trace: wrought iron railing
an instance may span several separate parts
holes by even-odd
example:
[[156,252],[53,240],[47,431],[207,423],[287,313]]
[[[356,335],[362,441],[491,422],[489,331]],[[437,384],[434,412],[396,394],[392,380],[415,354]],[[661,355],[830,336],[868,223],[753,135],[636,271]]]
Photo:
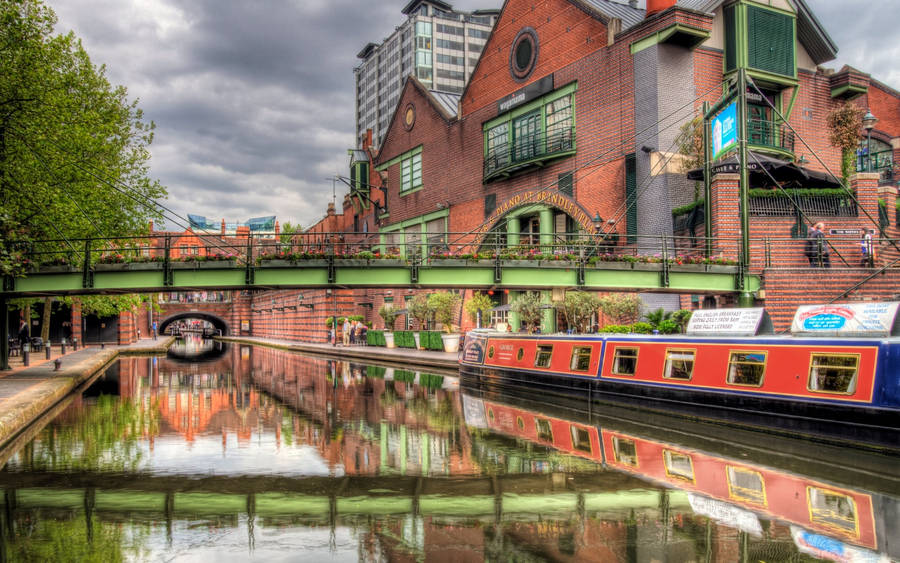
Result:
[[485,157],[484,166],[484,178],[489,178],[499,173],[516,168],[524,164],[574,150],[575,134],[574,127],[566,127],[546,133],[540,132],[516,138],[513,142],[495,145],[489,148]]
[[860,153],[857,155],[856,172],[875,172],[881,174],[880,183],[885,184],[892,182],[895,179],[893,150],[886,150],[884,151],[874,152],[870,154]]
[[855,201],[847,195],[806,195],[802,196],[749,197],[749,210],[751,215],[765,217],[783,217],[796,215],[798,208],[804,215],[822,217],[853,217],[858,216],[858,209]]
[[752,145],[775,148],[793,152],[794,148],[795,137],[794,132],[784,124],[776,121],[753,119],[748,119],[748,129],[749,143]]

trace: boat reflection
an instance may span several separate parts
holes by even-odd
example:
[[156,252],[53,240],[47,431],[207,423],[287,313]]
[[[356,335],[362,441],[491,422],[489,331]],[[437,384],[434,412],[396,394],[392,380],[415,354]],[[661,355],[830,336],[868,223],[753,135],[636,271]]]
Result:
[[229,343],[206,338],[199,334],[195,333],[186,333],[178,337],[174,343],[169,348],[167,354],[168,359],[192,362],[198,362],[213,361],[225,355],[230,347]]
[[[640,423],[562,409],[553,410],[537,402],[508,395],[491,399],[466,389],[462,395],[466,424],[550,447],[568,454],[593,460],[605,466],[667,488],[686,492],[691,509],[698,514],[756,537],[762,537],[764,528],[789,535],[800,550],[818,557],[843,561],[887,560],[900,554],[896,542],[900,535],[900,498],[897,494],[900,482],[895,458],[855,452],[880,468],[887,494],[858,488],[855,483],[871,481],[871,475],[860,473],[854,477],[852,468],[845,466],[836,471],[814,464],[809,467],[823,475],[815,477],[795,472],[804,466],[794,454],[801,450],[815,458],[823,446],[801,442],[791,443],[786,449],[792,452],[784,467],[764,465],[748,461],[750,447],[744,451],[732,441],[724,446],[729,453],[724,454],[708,449],[713,442],[693,437],[690,425],[683,422],[678,430],[656,426],[639,412],[632,412],[632,421],[643,419]],[[771,440],[770,448],[780,448],[785,440]],[[843,457],[832,460],[836,470]]]

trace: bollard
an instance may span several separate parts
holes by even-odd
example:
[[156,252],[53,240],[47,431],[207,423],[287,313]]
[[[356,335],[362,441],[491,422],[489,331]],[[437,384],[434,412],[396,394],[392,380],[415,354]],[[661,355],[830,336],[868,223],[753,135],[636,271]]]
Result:
[[56,358],[54,361],[54,371],[60,371],[62,361],[60,358]]
[[73,337],[73,351],[78,351],[78,341],[77,337]]
[[23,365],[27,368],[30,364],[30,350],[26,349],[24,349],[22,355],[23,353]]
[[66,341],[64,338],[61,340],[60,347],[61,348],[60,353],[61,355],[65,355],[66,353]]
[[100,345],[101,349],[104,349],[105,347],[105,342],[101,342]]
[[49,340],[48,340],[45,346],[45,359],[49,360],[50,358],[51,360],[51,344]]

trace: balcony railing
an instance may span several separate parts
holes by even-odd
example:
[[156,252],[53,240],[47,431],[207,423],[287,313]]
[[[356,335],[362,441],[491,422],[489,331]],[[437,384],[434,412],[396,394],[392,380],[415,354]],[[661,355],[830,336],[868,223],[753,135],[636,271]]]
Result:
[[749,144],[757,146],[775,148],[793,153],[795,137],[793,132],[787,126],[782,123],[766,120],[748,119],[748,128]]
[[884,150],[886,151],[874,152],[870,155],[861,152],[857,155],[856,172],[876,172],[881,175],[880,184],[886,184],[890,183],[895,179],[894,168],[893,150]]
[[797,214],[796,206],[804,215],[820,217],[854,217],[858,215],[857,206],[854,200],[844,195],[806,195],[808,196],[778,197],[749,197],[749,210],[751,215],[765,217],[776,217],[793,216]]
[[502,173],[508,173],[527,164],[544,160],[574,150],[574,127],[568,127],[563,129],[558,129],[548,134],[541,132],[517,138],[511,143],[506,143],[489,148],[484,163],[484,178],[489,179]]

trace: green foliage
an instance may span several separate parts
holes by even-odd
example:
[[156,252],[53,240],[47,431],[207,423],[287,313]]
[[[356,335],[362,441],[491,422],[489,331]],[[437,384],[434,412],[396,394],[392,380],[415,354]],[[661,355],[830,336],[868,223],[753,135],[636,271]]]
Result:
[[652,328],[657,329],[662,321],[670,319],[672,312],[666,312],[663,308],[659,308],[654,311],[647,312],[644,316],[647,321],[652,327]]
[[396,318],[400,315],[399,310],[390,303],[384,303],[379,309],[378,313],[381,317],[384,323],[385,331],[392,331]]
[[385,377],[386,369],[385,367],[371,365],[367,365],[366,368],[367,368],[366,375],[368,377],[372,377],[379,378],[383,379]]
[[[65,240],[85,237],[134,235],[146,229],[148,219],[162,216],[149,202],[166,196],[166,190],[156,181],[150,179],[148,165],[154,125],[146,122],[136,103],[128,100],[126,88],[109,84],[103,67],[94,65],[75,34],[54,35],[55,13],[38,0],[0,1],[0,182],[0,222],[16,222],[0,227],[0,231],[14,232],[15,243],[25,239],[62,241],[40,245],[34,249],[49,260],[56,253],[76,253],[83,250]],[[16,258],[8,252],[0,256],[2,270],[21,275],[10,262]]]
[[429,319],[431,318],[432,310],[428,304],[428,295],[424,293],[417,293],[412,300],[407,303],[407,308],[410,316],[418,322],[419,328],[425,328]]
[[680,154],[684,155],[688,158],[685,164],[688,168],[693,168],[701,166],[704,160],[703,149],[703,116],[698,116],[682,125],[675,140]]
[[405,348],[416,349],[415,337],[413,331],[394,331],[394,343],[397,348]]
[[378,330],[368,330],[366,334],[367,343],[369,346],[373,346],[386,347],[386,340],[384,335],[384,331]]
[[808,197],[831,196],[843,197],[847,196],[847,192],[841,188],[821,188],[799,189],[789,189],[785,190],[781,189],[754,188],[749,190],[750,197],[759,198],[785,198]]
[[419,336],[420,348],[428,350],[443,351],[443,341],[441,337],[441,332],[437,331],[419,331]]
[[594,294],[581,291],[569,291],[566,294],[563,302],[557,304],[557,309],[562,312],[569,326],[580,332],[588,332],[591,318],[597,311],[600,306],[600,299]]
[[640,313],[641,303],[641,299],[637,294],[629,293],[611,293],[600,298],[600,302],[599,307],[602,313],[616,324],[626,324],[637,319]]
[[447,292],[438,292],[428,296],[427,302],[428,308],[431,312],[436,322],[441,323],[444,332],[449,333],[453,332],[453,322],[456,318],[461,299],[459,294]]
[[703,199],[699,199],[691,203],[678,207],[672,209],[672,214],[674,218],[680,215],[686,214],[698,207],[702,207],[706,201]]
[[676,323],[678,327],[678,331],[682,333],[686,331],[686,328],[689,322],[692,315],[692,311],[687,309],[681,309],[672,313],[671,319]]
[[657,328],[661,334],[674,334],[679,332],[679,325],[673,320],[670,318],[661,321],[657,326]]
[[607,325],[600,329],[601,334],[602,333],[627,334],[632,332],[632,329],[630,325]]
[[280,242],[284,244],[291,244],[293,236],[302,233],[303,229],[300,224],[293,224],[290,222],[286,222],[280,226],[281,230],[280,237]]
[[848,101],[833,109],[827,116],[826,121],[829,128],[829,140],[832,145],[841,149],[842,155],[842,176],[845,183],[853,172],[855,151],[859,143],[864,110],[852,102]]
[[543,304],[540,292],[524,292],[517,297],[510,305],[510,310],[519,314],[520,322],[525,326],[527,331],[531,332],[540,325],[542,317],[542,306]]
[[439,389],[443,386],[444,376],[435,374],[426,373],[422,372],[419,376],[419,385],[426,388],[431,389]]
[[651,334],[654,330],[653,326],[649,323],[645,322],[635,322],[631,327],[632,332],[642,334]]
[[393,380],[408,383],[413,383],[415,380],[415,372],[408,370],[399,369],[395,369]]
[[464,308],[469,315],[472,322],[476,322],[479,310],[481,312],[483,321],[486,322],[490,319],[490,312],[494,305],[492,299],[486,294],[479,292],[477,292],[465,303]]

